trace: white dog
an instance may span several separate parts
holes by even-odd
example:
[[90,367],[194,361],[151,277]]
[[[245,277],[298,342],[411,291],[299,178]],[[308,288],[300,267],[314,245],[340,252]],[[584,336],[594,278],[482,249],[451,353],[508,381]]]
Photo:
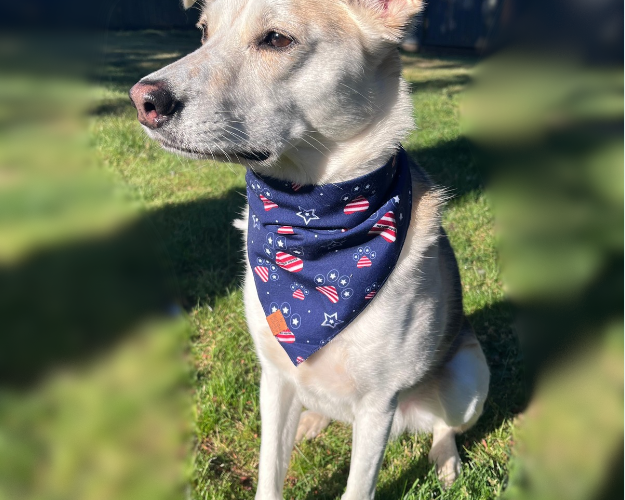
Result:
[[[403,29],[421,8],[421,0],[206,0],[201,12],[202,48],[139,81],[129,92],[146,132],[166,149],[195,158],[237,161],[248,167],[248,198],[260,188],[261,214],[280,214],[280,201],[268,199],[256,178],[293,187],[285,196],[294,206],[310,192],[344,188],[386,166],[392,174],[396,162],[409,161],[398,146],[413,126],[411,99],[400,73],[399,45]],[[291,252],[285,265],[271,236],[267,264],[255,272],[248,261],[244,289],[246,316],[262,368],[260,399],[262,428],[257,500],[281,500],[284,479],[295,440],[315,437],[334,419],[353,423],[352,457],[344,500],[372,499],[388,438],[403,432],[434,432],[430,456],[444,485],[450,485],[461,471],[454,435],[472,426],[481,414],[489,383],[489,372],[481,347],[463,314],[460,281],[455,258],[440,223],[444,194],[433,187],[419,167],[410,163],[412,184],[398,187],[411,193],[405,228],[395,213],[386,226],[382,219],[365,236],[382,249],[396,248],[374,299],[354,309],[358,314],[344,322],[341,332],[318,342],[322,347],[294,360],[294,339],[304,339],[287,310],[274,323],[261,288],[272,284],[269,273],[277,269],[275,279],[313,265]],[[299,206],[301,225],[293,231],[276,215],[276,227],[286,233],[284,245],[300,231],[310,238],[335,232],[338,249],[351,251],[347,237],[357,229],[315,226],[321,219],[307,206]],[[325,301],[328,307],[342,304],[352,293],[328,283],[323,288],[302,284],[298,299]],[[254,251],[253,231],[270,223],[246,216],[238,225],[246,232],[249,253]],[[334,328],[342,313],[327,311],[322,326]],[[387,257],[380,255],[365,271],[385,265]],[[330,258],[330,248],[318,250],[320,259]],[[377,219],[377,211],[368,218],[370,227]],[[349,212],[338,206],[337,217]],[[356,270],[344,277],[355,280]],[[184,0],[187,9],[196,1]]]

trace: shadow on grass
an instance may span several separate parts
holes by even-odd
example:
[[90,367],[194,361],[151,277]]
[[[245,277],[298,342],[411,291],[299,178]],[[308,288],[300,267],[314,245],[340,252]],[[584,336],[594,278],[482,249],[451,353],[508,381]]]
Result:
[[449,141],[443,142],[431,147],[422,149],[409,145],[405,147],[410,156],[426,171],[434,183],[448,190],[452,197],[461,197],[466,194],[483,189],[485,182],[482,171],[478,167],[473,155],[471,143],[466,139],[462,137]]
[[453,75],[446,78],[434,79],[430,79],[423,81],[412,81],[408,82],[411,93],[439,91],[449,89],[448,93],[457,93],[464,89],[465,86],[471,82],[470,76],[461,74],[462,75]]
[[337,457],[337,462],[334,467],[335,471],[326,479],[322,481],[317,481],[312,478],[315,486],[310,490],[302,498],[306,500],[334,500],[340,497],[345,490],[350,464],[350,455]]
[[423,52],[419,53],[411,53],[400,49],[401,58],[402,64],[404,68],[435,69],[443,69],[447,70],[460,69],[466,69],[474,66],[479,62],[480,58],[476,56],[455,54],[440,54]]
[[429,462],[426,453],[415,458],[406,471],[399,477],[385,484],[376,490],[376,499],[381,500],[397,500],[403,498],[405,494],[409,491],[417,480],[426,477],[432,466]]
[[[402,498],[403,494],[410,490],[416,479],[427,476],[430,466],[427,456],[423,455],[415,458],[406,471],[401,476],[390,482],[383,485],[376,490],[376,499],[381,500],[397,500]],[[334,500],[340,497],[345,489],[349,472],[350,457],[341,457],[336,471],[325,481],[317,485],[306,494],[304,500]]]
[[200,47],[200,34],[197,29],[164,31],[150,30],[128,32],[122,31],[109,31],[102,38],[100,46],[100,64],[95,65],[89,76],[91,81],[95,83],[103,84],[115,90],[127,92],[133,84],[143,77],[169,64]]
[[11,386],[22,386],[36,382],[52,368],[69,363],[83,363],[91,357],[112,346],[137,324],[148,317],[169,314],[178,307],[190,308],[199,303],[209,303],[238,286],[242,272],[241,233],[232,226],[232,220],[240,214],[245,200],[238,191],[232,190],[222,198],[201,200],[160,208],[111,234],[67,243],[56,247],[39,250],[17,264],[0,267],[0,316],[3,320],[0,350],[0,381]]

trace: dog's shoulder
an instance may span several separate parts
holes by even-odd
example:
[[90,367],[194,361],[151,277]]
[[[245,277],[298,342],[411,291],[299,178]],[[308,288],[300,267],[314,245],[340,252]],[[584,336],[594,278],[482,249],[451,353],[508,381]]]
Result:
[[[442,225],[442,217],[445,204],[451,197],[449,190],[436,185],[427,174],[414,160],[411,165],[411,169],[413,188],[413,212],[415,232],[415,239],[420,241],[424,244],[436,245],[436,253],[438,257],[438,266],[441,278],[441,282],[445,284],[443,294],[448,302],[446,328],[440,346],[440,352],[444,353],[454,346],[465,321],[463,314],[462,287],[456,258],[447,234]],[[450,355],[444,355],[439,361],[444,362]]]
[[427,174],[416,161],[410,158],[410,165],[412,181],[412,205],[411,224],[415,235],[422,243],[429,244],[436,243],[438,239],[442,236],[441,230],[443,209],[450,196],[448,190],[435,184]]

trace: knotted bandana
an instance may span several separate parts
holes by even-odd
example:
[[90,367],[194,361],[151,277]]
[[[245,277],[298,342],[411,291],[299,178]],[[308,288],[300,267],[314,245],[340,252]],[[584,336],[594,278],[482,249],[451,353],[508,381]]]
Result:
[[405,239],[410,220],[412,201],[410,169],[406,153],[401,149],[384,166],[362,177],[336,184],[304,186],[267,177],[262,177],[249,170],[246,175],[249,215],[247,246],[249,260],[253,271],[257,293],[272,333],[296,366],[337,336],[371,301],[385,282],[395,266]]

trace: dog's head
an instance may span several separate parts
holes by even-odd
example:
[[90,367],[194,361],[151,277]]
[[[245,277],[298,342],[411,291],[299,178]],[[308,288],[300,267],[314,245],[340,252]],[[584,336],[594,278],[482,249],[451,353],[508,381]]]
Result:
[[[379,100],[388,93],[389,78],[399,81],[399,67],[396,49],[405,27],[420,8],[422,0],[205,0],[198,25],[201,31],[202,46],[192,53],[170,65],[145,77],[131,89],[130,96],[138,112],[139,120],[150,135],[168,149],[197,158],[213,158],[269,166],[287,152],[307,148],[318,151],[351,139],[363,131],[386,104]],[[187,9],[197,0],[182,0]]]

